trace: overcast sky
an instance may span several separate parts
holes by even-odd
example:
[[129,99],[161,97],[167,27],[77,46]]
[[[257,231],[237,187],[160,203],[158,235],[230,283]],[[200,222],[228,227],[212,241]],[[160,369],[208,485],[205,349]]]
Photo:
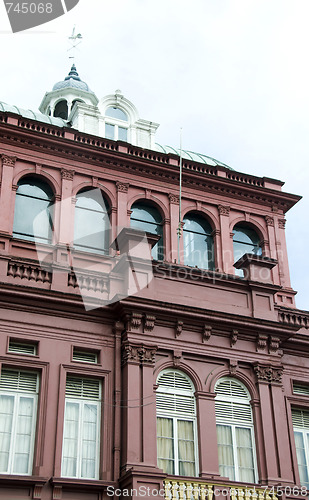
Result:
[[183,148],[215,157],[238,171],[277,178],[286,182],[283,190],[304,196],[302,200],[288,213],[286,231],[293,288],[299,291],[296,300],[299,309],[309,309],[308,265],[309,231],[308,227],[309,203],[309,83],[308,60],[309,34],[308,26],[309,12],[309,0],[116,0],[80,0],[78,6],[65,15],[49,23],[20,34],[12,34],[2,1],[0,5],[0,31],[1,61],[0,100],[26,108],[37,109],[45,92],[65,77],[71,64],[68,38],[74,25],[83,36],[83,41],[76,51],[76,65],[81,77],[86,81],[99,98],[120,88],[126,97],[135,104],[141,117],[160,123],[157,135],[157,142],[179,147],[179,128],[183,127]]

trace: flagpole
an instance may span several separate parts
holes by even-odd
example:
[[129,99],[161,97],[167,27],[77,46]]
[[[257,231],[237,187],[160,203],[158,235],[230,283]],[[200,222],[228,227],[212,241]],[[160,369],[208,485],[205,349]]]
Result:
[[180,240],[182,232],[182,218],[181,207],[182,187],[182,128],[180,128],[180,157],[179,164],[180,168],[179,177],[179,218],[177,231],[178,239],[178,264],[180,264]]

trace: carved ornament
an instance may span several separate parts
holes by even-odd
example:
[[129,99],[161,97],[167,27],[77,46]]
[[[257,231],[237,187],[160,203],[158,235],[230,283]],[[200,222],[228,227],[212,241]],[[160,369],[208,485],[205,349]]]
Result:
[[117,182],[116,183],[117,192],[121,192],[126,193],[128,192],[129,185],[128,183],[124,183],[119,181]]
[[1,156],[2,160],[2,164],[3,166],[7,166],[14,167],[17,159],[15,156],[9,156],[2,154]]
[[202,334],[202,341],[203,343],[208,341],[210,339],[212,332],[212,327],[210,325],[206,325],[205,323]]
[[176,194],[169,193],[168,198],[169,196],[169,200],[171,204],[175,204],[179,205],[179,195],[174,195]]
[[278,227],[281,229],[285,229],[286,221],[286,219],[278,219]]
[[122,349],[122,366],[128,363],[142,365],[149,365],[153,366],[155,362],[155,355],[157,348],[155,347],[146,347],[142,345],[137,345],[125,344]]
[[154,328],[155,322],[155,316],[146,314],[144,318],[144,332],[152,332]]
[[265,350],[267,346],[267,339],[268,339],[267,335],[259,334],[257,340],[257,350]]
[[269,350],[272,352],[277,352],[280,346],[280,339],[277,337],[272,336],[270,337],[269,346]]
[[229,216],[230,214],[230,208],[229,206],[219,205],[218,206],[219,215],[225,216]]
[[238,330],[234,329],[231,334],[230,339],[231,346],[235,345],[238,339]]
[[254,368],[257,378],[259,382],[276,383],[282,383],[282,378],[283,368],[281,367],[276,367],[268,366],[257,364]]
[[270,216],[265,216],[265,218],[267,226],[274,226],[274,218]]
[[178,320],[175,327],[175,336],[176,338],[180,336],[182,332],[183,326],[183,321]]
[[65,169],[61,169],[61,178],[64,179],[72,181],[74,176],[75,172],[74,170]]

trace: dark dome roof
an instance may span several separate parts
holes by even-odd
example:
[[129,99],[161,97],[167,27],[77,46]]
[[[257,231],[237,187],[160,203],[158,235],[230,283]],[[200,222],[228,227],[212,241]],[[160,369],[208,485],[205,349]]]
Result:
[[66,76],[64,80],[57,83],[53,86],[53,91],[66,88],[72,88],[93,93],[87,84],[87,83],[83,82],[79,76],[78,72],[77,72],[75,64],[73,64],[69,73],[68,76]]

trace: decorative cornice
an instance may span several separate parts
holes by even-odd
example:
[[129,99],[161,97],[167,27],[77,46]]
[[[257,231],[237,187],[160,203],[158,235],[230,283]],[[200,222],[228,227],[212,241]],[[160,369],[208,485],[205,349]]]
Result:
[[280,337],[270,336],[269,343],[269,351],[273,353],[275,353],[279,350],[280,344]]
[[273,228],[274,224],[274,218],[270,216],[265,216],[266,225],[268,226],[272,226]]
[[281,229],[285,229],[286,221],[286,219],[278,219],[278,227]]
[[236,360],[229,360],[229,371],[230,375],[236,375],[236,374],[238,367],[238,361]]
[[173,204],[179,205],[179,195],[174,195],[176,194],[169,193],[169,195],[168,195],[170,203]]
[[149,347],[142,345],[125,344],[122,348],[122,365],[129,364],[148,365],[153,366],[155,362],[155,355],[157,348],[155,347]]
[[128,192],[129,184],[130,183],[124,183],[120,181],[117,181],[116,184],[117,192],[127,193]]
[[263,334],[259,334],[257,338],[256,346],[256,350],[259,351],[265,351],[267,346],[267,342],[268,336]]
[[229,216],[230,214],[230,206],[226,206],[219,204],[221,205],[218,205],[218,206],[219,215],[225,216]]
[[135,330],[139,329],[142,323],[142,317],[143,317],[141,313],[132,312],[131,314],[127,316],[127,330]]
[[265,382],[270,384],[274,383],[281,384],[282,382],[283,367],[275,367],[270,365],[266,366],[266,365],[257,364],[254,368],[258,382]]
[[234,329],[231,334],[230,339],[230,343],[232,348],[234,344],[235,345],[238,339],[238,330]]
[[74,170],[65,169],[61,169],[61,178],[63,179],[72,181],[74,176],[75,172]]
[[174,350],[173,357],[173,365],[174,367],[178,367],[180,365],[180,361],[182,356],[182,352],[178,350]]
[[182,332],[183,326],[183,321],[178,320],[175,327],[175,336],[176,338],[180,336]]
[[203,329],[202,336],[202,341],[203,343],[208,341],[210,339],[212,332],[212,326],[205,324]]
[[155,323],[155,316],[146,314],[144,317],[144,332],[145,332],[149,333],[153,331]]
[[1,155],[2,160],[2,164],[3,166],[7,166],[14,167],[17,159],[15,156],[8,156],[4,154]]

